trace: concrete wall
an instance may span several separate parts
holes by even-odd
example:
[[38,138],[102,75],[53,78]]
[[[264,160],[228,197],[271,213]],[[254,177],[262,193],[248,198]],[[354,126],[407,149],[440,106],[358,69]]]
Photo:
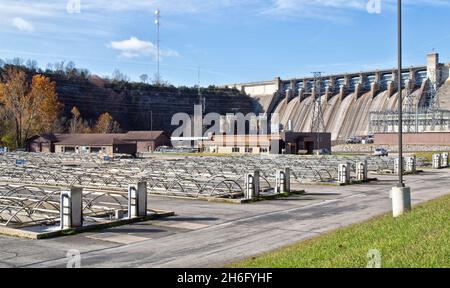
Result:
[[240,90],[241,90],[250,96],[271,96],[278,91],[278,87],[277,87],[276,83],[272,83],[268,84],[264,84],[247,86],[243,85]]
[[448,63],[446,64],[441,66],[441,77],[442,82],[449,82],[450,80],[450,63]]
[[[417,144],[428,145],[446,145],[450,144],[450,132],[429,132],[425,133],[405,133],[403,137],[403,141],[405,145]],[[398,145],[398,133],[383,133],[381,134],[374,134],[374,141],[376,145]]]
[[227,85],[226,86],[235,88],[243,92],[255,100],[260,106],[260,111],[255,111],[261,113],[266,112],[270,112],[274,107],[275,104],[274,101],[278,100],[273,96],[279,91],[281,83],[281,78],[277,78],[272,81],[266,81],[246,83]]

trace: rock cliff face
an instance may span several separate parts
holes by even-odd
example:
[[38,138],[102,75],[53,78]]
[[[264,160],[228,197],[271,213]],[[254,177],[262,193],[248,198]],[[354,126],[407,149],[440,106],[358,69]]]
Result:
[[[64,103],[65,109],[64,113],[66,117],[70,117],[70,111],[73,106],[77,106],[83,118],[93,121],[102,113],[109,112],[124,130],[163,130],[169,133],[177,127],[171,126],[171,119],[174,114],[182,112],[193,115],[194,105],[199,103],[198,88],[174,87],[160,87],[139,83],[111,82],[94,76],[87,79],[70,79],[61,75],[47,75],[57,83],[57,90],[60,100]],[[260,110],[258,102],[235,89],[231,89],[210,87],[210,88],[201,89],[201,93],[205,99],[205,113],[214,112],[221,114],[242,112],[246,114]]]

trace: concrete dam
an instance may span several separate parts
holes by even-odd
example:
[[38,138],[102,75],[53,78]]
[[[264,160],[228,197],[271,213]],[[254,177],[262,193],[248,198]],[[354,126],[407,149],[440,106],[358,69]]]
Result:
[[[415,115],[432,109],[439,109],[442,118],[434,129],[449,131],[450,127],[450,98],[450,83],[449,76],[450,64],[439,63],[439,56],[436,52],[427,56],[427,64],[423,66],[408,67],[402,70],[402,89],[397,88],[398,77],[397,69],[391,69],[325,76],[318,78],[309,77],[284,80],[277,78],[271,81],[237,84],[231,85],[250,96],[258,102],[262,111],[257,112],[269,114],[278,113],[283,129],[303,132],[318,132],[311,131],[314,112],[317,108],[317,99],[320,95],[323,124],[322,132],[331,132],[333,141],[343,141],[352,136],[364,136],[378,132],[392,132],[396,130],[395,117],[400,93],[404,101],[404,112],[412,108]],[[416,128],[420,132],[430,129],[425,122],[416,118]],[[393,114],[395,118],[389,117],[389,113]],[[429,93],[434,88],[435,93]],[[385,125],[376,125],[381,123]]]

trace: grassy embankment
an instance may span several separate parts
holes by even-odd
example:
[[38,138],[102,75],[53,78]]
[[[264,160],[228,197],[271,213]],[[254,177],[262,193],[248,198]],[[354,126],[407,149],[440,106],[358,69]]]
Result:
[[322,236],[287,247],[238,263],[231,265],[231,267],[265,268],[278,267],[353,267],[363,268],[367,266],[368,260],[368,250],[377,249],[382,253],[382,267],[450,267],[450,195],[418,206],[411,212],[395,220],[390,214],[381,216],[366,222],[331,232]]

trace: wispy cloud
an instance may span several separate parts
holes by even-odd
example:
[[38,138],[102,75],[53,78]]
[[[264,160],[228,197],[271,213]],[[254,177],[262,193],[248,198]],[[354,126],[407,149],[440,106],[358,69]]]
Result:
[[15,27],[21,31],[26,32],[33,32],[35,29],[33,25],[31,23],[20,17],[16,17],[13,19],[13,23],[14,27]]
[[[367,5],[370,0],[271,0],[271,5],[262,10],[262,14],[280,16],[294,16],[298,19],[307,18],[312,18],[326,20],[344,20],[348,19],[348,13],[353,12],[360,12],[367,13]],[[427,6],[450,7],[450,1],[446,0],[404,0],[402,4],[406,7],[411,6]],[[398,0],[380,0],[381,2],[383,12],[393,11]]]
[[[353,11],[365,11],[368,0],[169,0],[80,0],[81,13],[87,13],[91,15],[101,15],[109,11],[117,12],[130,11],[148,11],[149,15],[156,9],[161,9],[165,15],[182,14],[206,14],[215,12],[224,14],[228,8],[246,14],[256,14],[272,16],[294,16],[299,19],[304,18],[333,19],[345,17],[346,13]],[[67,0],[42,0],[38,1],[28,0],[1,0],[0,5],[0,19],[19,17],[34,19],[31,17],[46,17],[47,19],[64,17],[68,16],[67,9]],[[404,0],[404,6],[433,6],[450,7],[450,1],[446,0]],[[383,6],[387,10],[395,4],[397,0],[381,0]],[[284,20],[280,17],[279,20]]]
[[365,11],[368,0],[272,0],[272,5],[266,9],[262,11],[262,14],[280,16],[295,16],[295,18],[302,19],[309,18],[325,20],[346,20],[346,13],[353,11]]
[[[120,56],[126,58],[136,58],[144,56],[149,56],[153,58],[157,58],[157,47],[153,43],[146,41],[142,41],[135,37],[130,37],[132,38],[126,40],[120,41],[113,41],[108,44],[107,47],[120,51]],[[169,49],[165,49],[160,51],[160,57],[177,57],[181,55],[177,52]]]

